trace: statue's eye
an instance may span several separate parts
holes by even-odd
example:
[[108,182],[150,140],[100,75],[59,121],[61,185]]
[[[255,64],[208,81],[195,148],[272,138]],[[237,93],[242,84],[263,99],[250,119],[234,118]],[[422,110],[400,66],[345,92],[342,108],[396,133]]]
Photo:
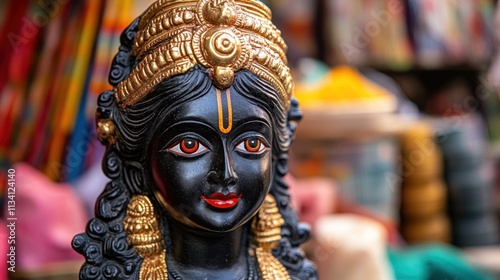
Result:
[[250,137],[252,138],[247,138],[239,143],[236,147],[237,150],[247,153],[255,154],[259,154],[264,152],[268,147],[264,144],[262,140],[256,137]]
[[194,139],[190,138],[185,138],[183,139],[167,149],[169,151],[179,155],[186,156],[192,156],[199,155],[207,151],[207,147],[206,147],[198,141]]

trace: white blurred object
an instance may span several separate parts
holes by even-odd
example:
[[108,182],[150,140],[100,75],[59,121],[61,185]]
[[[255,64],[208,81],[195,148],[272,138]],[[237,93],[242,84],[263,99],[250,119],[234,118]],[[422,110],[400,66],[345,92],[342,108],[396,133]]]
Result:
[[315,224],[314,230],[317,246],[313,253],[313,257],[318,268],[318,273],[319,279],[366,280],[390,280],[394,278],[390,265],[386,257],[386,247],[387,233],[384,227],[373,220],[356,215],[348,214],[337,214],[323,217],[317,220]]

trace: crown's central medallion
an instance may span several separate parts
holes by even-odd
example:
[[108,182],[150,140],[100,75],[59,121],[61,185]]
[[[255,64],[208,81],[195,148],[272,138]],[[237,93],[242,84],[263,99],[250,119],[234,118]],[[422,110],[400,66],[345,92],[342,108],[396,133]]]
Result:
[[237,59],[241,52],[241,44],[239,40],[236,36],[230,29],[220,27],[216,27],[209,30],[204,34],[203,39],[203,48],[205,57],[209,63],[214,65],[221,66],[231,66]]
[[[238,62],[242,52],[242,45],[246,44],[242,36],[237,36],[237,30],[232,27],[237,20],[237,9],[233,1],[208,0],[210,1],[201,1],[198,10],[200,21],[203,21],[214,26],[202,33],[198,33],[202,38],[198,40],[194,40],[193,43],[201,43],[200,49],[204,59],[198,59],[202,61],[205,60],[208,67],[212,68],[212,76],[216,86],[223,89],[228,87],[232,84],[234,76],[234,71],[242,65],[242,61]],[[195,50],[198,46],[193,46]]]

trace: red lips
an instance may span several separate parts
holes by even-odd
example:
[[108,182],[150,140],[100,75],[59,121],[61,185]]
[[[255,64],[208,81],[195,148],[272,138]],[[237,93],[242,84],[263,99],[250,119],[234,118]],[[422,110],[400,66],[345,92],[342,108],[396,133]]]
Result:
[[216,208],[222,209],[226,209],[230,208],[234,206],[238,203],[239,198],[241,197],[241,194],[230,193],[226,195],[220,192],[215,192],[217,193],[214,193],[209,196],[201,196],[201,198],[207,202],[210,205]]

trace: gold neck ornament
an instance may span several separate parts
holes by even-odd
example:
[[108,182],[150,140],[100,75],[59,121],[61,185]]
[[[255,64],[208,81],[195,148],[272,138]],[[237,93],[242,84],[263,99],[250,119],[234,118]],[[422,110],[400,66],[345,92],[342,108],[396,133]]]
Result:
[[131,105],[145,96],[156,86],[168,77],[186,72],[197,64],[207,68],[216,87],[223,90],[228,88],[232,84],[235,72],[242,69],[248,70],[260,78],[270,83],[276,90],[279,97],[288,109],[293,87],[292,79],[285,54],[286,46],[278,29],[271,23],[271,11],[258,0],[203,0],[199,1],[185,0],[159,0],[152,5],[142,14],[133,47],[132,53],[136,59],[137,64],[128,77],[117,85],[115,97],[122,108]]

